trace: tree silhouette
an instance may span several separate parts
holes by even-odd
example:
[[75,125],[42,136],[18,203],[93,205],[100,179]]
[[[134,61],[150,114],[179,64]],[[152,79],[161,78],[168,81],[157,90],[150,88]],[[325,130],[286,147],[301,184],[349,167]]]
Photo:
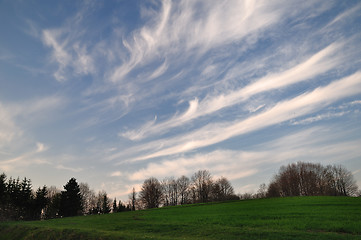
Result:
[[47,197],[47,190],[46,186],[44,186],[41,188],[39,187],[36,192],[35,194],[35,198],[33,202],[33,219],[40,219],[41,217],[42,210],[48,205],[49,200]]
[[61,191],[60,215],[61,215],[65,217],[71,216],[75,216],[80,214],[82,210],[82,200],[79,186],[75,178],[71,178],[68,182],[64,187],[65,191]]
[[207,202],[210,200],[210,196],[212,188],[212,178],[210,172],[207,170],[200,170],[195,173],[194,173],[192,177],[192,181],[194,189],[194,193],[196,198],[195,200],[199,202]]
[[102,207],[101,211],[103,214],[107,214],[110,213],[111,210],[109,204],[110,206],[110,201],[106,193],[104,193],[103,196],[102,203]]
[[160,205],[163,199],[162,187],[160,183],[156,178],[152,177],[145,180],[142,186],[142,188],[139,195],[142,202],[147,209],[152,208],[158,208]]
[[268,197],[289,196],[311,196],[316,195],[351,196],[356,195],[358,188],[351,172],[342,166],[333,166],[329,165],[325,167],[320,164],[298,162],[281,167],[278,174],[274,178],[269,185],[267,195]]
[[114,213],[118,212],[118,209],[117,202],[116,198],[114,198],[113,203],[112,212]]
[[136,202],[136,198],[137,192],[136,194],[135,189],[133,186],[132,192],[129,196],[129,197],[131,204],[131,211],[135,211],[137,209],[135,208]]
[[190,181],[189,178],[183,175],[177,179],[178,193],[180,200],[179,198],[179,203],[182,205],[188,203],[189,201],[190,190],[189,192]]

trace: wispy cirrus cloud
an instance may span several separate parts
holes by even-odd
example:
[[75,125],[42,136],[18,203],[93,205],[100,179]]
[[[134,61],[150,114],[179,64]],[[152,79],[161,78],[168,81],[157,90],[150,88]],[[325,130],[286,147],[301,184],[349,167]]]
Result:
[[43,159],[37,157],[39,154],[44,152],[48,150],[48,145],[47,147],[44,143],[38,142],[36,144],[36,148],[34,148],[30,151],[22,154],[19,156],[14,157],[9,159],[5,159],[0,161],[0,169],[3,171],[10,171],[14,169],[24,168],[30,165],[49,164],[49,162]]
[[[38,33],[34,36],[38,36],[42,40],[43,44],[51,48],[52,50],[51,59],[58,65],[58,69],[53,74],[54,78],[59,82],[63,82],[74,76],[80,76],[94,74],[96,70],[94,59],[91,49],[93,46],[87,41],[85,41],[86,37],[84,37],[85,32],[84,23],[95,8],[95,3],[91,1],[80,3],[80,7],[76,14],[66,20],[63,26],[56,28],[52,28],[37,30]],[[29,26],[35,26],[32,22]]]
[[245,169],[244,165],[251,159],[258,159],[259,160],[265,157],[265,153],[247,152],[224,150],[219,150],[208,153],[200,154],[196,154],[189,157],[182,157],[169,160],[165,160],[158,163],[150,163],[144,168],[130,174],[129,177],[131,181],[139,181],[152,176],[157,176],[161,178],[169,177],[171,172],[177,174],[175,177],[179,177],[183,175],[190,176],[198,169],[207,169],[217,176],[227,176],[231,180],[249,176],[257,173],[258,171],[254,165],[246,164],[249,166]]
[[305,118],[306,119],[293,120],[289,123],[292,125],[304,125],[324,120],[329,120],[335,118],[341,117],[345,115],[353,113],[357,113],[360,111],[361,101],[359,100],[355,100],[350,102],[344,103],[338,106],[335,106],[327,108],[325,112],[318,115]]
[[[249,1],[230,1],[224,2],[214,1],[200,2],[194,1],[190,2],[184,1],[163,1],[152,8],[143,10],[146,19],[146,24],[129,35],[123,38],[122,44],[127,51],[126,55],[121,55],[121,64],[115,67],[110,77],[111,81],[122,86],[130,84],[125,78],[132,79],[132,84],[140,83],[148,79],[154,79],[154,72],[159,78],[164,72],[164,63],[155,71],[151,66],[156,62],[163,62],[165,58],[169,62],[177,62],[176,65],[167,64],[168,68],[174,71],[190,70],[182,67],[191,62],[198,65],[203,56],[220,47],[224,49],[222,53],[234,51],[232,44],[238,44],[242,42],[242,47],[236,51],[246,50],[255,44],[262,33],[291,15],[296,14],[306,8],[311,8],[312,4],[303,4],[298,6],[294,3],[290,4],[297,10],[290,12],[281,7],[290,3],[279,1],[259,1],[255,2]],[[147,72],[139,79],[133,77],[132,72],[136,72],[140,67]],[[156,87],[161,89],[169,77],[165,79],[157,79]]]
[[60,170],[64,170],[76,173],[78,173],[84,170],[82,169],[84,168],[77,168],[64,166],[63,164],[58,164],[60,165],[56,165],[55,168]]
[[[16,166],[18,169],[23,168],[34,162],[34,164],[38,164],[49,163],[46,161],[36,156],[48,150],[50,147],[41,142],[36,140],[32,137],[31,129],[47,121],[53,113],[61,108],[65,104],[65,100],[61,97],[55,96],[48,96],[41,98],[37,98],[25,101],[0,103],[0,149],[1,161],[0,166],[5,170],[14,169]],[[34,149],[34,145],[36,145],[35,151]]]
[[[340,158],[357,158],[361,156],[361,152],[358,146],[361,140],[352,140],[344,142],[336,140],[344,137],[345,133],[335,132],[333,128],[331,129],[323,127],[312,127],[305,130],[297,131],[289,135],[283,136],[261,144],[257,144],[251,147],[252,150],[230,150],[222,149],[209,152],[199,153],[192,153],[186,156],[172,158],[149,163],[143,168],[129,174],[129,178],[133,181],[136,182],[152,176],[157,176],[161,178],[169,177],[171,173],[176,174],[175,177],[179,177],[182,175],[190,176],[198,169],[209,169],[215,177],[225,176],[233,181],[253,176],[275,165],[281,165],[289,162],[296,161],[326,162],[327,164],[340,162]],[[276,173],[276,168],[268,175],[272,176],[272,172]],[[257,187],[256,185],[252,190]]]
[[254,95],[274,90],[278,90],[294,84],[312,79],[327,72],[344,61],[345,57],[341,52],[344,43],[333,43],[310,57],[304,61],[282,72],[276,73],[271,73],[242,88],[233,91],[229,91],[215,96],[206,96],[203,100],[199,101],[197,98],[193,100],[189,101],[189,107],[184,113],[178,114],[163,122],[157,123],[154,121],[148,123],[136,130],[127,131],[121,135],[132,140],[139,140],[150,135],[164,133],[172,128],[177,127],[200,117],[211,114],[222,109],[244,102],[249,99]]
[[334,18],[329,24],[327,24],[325,28],[332,27],[330,26],[334,25],[339,22],[348,18],[355,17],[355,15],[359,15],[360,13],[361,5],[360,3],[346,11],[341,13]]
[[[148,144],[150,150],[160,146],[161,150],[143,156],[137,157],[133,160],[143,160],[185,152],[195,149],[215,144],[239,135],[254,131],[312,113],[329,105],[343,98],[355,95],[361,93],[361,71],[331,83],[326,86],[317,88],[311,92],[305,93],[294,98],[277,103],[276,105],[258,114],[249,117],[245,119],[236,121],[219,123],[209,124],[192,132],[183,135],[168,139],[164,139],[160,141],[150,142],[143,147],[146,148]],[[142,150],[142,145],[138,149]],[[118,157],[115,154],[113,158]]]
[[85,75],[90,74],[95,72],[95,68],[94,64],[93,59],[89,53],[86,46],[80,44],[80,42],[69,39],[67,31],[66,29],[53,29],[51,30],[43,30],[42,39],[43,37],[44,44],[53,49],[52,58],[58,65],[58,70],[54,74],[55,79],[61,82],[67,80],[70,71],[74,72],[75,75]]
[[10,143],[16,136],[18,137],[22,135],[22,131],[21,130],[16,124],[12,114],[0,101],[0,147],[1,147],[7,143]]
[[0,123],[0,148],[2,145],[1,143],[7,142],[9,143],[22,136],[24,132],[23,128],[23,124],[20,123],[19,119],[27,119],[29,124],[29,118],[36,118],[35,116],[41,117],[41,115],[50,110],[54,110],[61,106],[64,102],[62,98],[53,96],[50,97],[40,98],[39,99],[29,100],[25,102],[18,102],[16,103],[12,102],[8,102],[5,104],[0,102],[0,116],[1,114]]

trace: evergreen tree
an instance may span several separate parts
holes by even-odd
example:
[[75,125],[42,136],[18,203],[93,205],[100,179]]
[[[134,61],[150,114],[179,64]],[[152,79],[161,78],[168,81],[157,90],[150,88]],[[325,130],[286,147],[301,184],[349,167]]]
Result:
[[126,208],[128,207],[119,200],[118,207],[118,212],[130,211],[131,210],[129,206],[129,208]]
[[131,210],[134,211],[135,211],[136,199],[137,192],[136,194],[135,189],[133,186],[132,192],[129,197],[131,201]]
[[104,214],[106,214],[110,213],[111,210],[109,204],[110,206],[110,202],[108,197],[106,193],[105,192],[103,196],[102,207],[102,211],[100,211]]
[[38,188],[35,194],[34,204],[33,209],[34,213],[33,214],[33,219],[41,219],[42,210],[48,205],[49,201],[49,200],[47,197],[47,190],[46,186],[43,186],[43,188]]
[[5,220],[6,220],[7,215],[6,212],[6,206],[9,200],[8,199],[8,195],[6,181],[6,177],[5,173],[2,173],[0,176],[0,221]]
[[80,215],[82,210],[82,200],[79,186],[75,178],[71,178],[68,182],[64,187],[65,191],[61,191],[60,215],[64,216],[64,217]]
[[114,213],[118,212],[118,208],[116,198],[115,198],[113,202],[113,210],[112,208],[113,213]]
[[6,177],[5,173],[2,173],[0,176],[0,210],[6,202],[7,201],[6,197],[7,198],[6,179]]
[[33,219],[33,204],[34,200],[32,191],[32,187],[30,179],[24,178],[21,183],[20,188],[20,197],[19,201],[18,206],[20,217],[22,219],[29,220]]

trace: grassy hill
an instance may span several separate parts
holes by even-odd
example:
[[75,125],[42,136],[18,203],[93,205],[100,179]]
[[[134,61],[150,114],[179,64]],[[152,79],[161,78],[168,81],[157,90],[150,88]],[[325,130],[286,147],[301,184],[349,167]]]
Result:
[[295,197],[291,198],[284,198],[249,200],[221,203],[191,205],[103,215],[67,218],[43,221],[25,222],[12,222],[0,223],[0,239],[14,240],[23,239],[278,239],[361,239],[361,198],[341,197]]

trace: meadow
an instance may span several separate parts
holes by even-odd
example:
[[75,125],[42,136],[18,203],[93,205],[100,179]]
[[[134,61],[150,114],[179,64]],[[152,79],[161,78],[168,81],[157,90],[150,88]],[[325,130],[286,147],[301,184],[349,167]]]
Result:
[[280,198],[245,200],[229,202],[188,205],[102,215],[83,216],[42,221],[20,222],[6,222],[0,223],[0,239],[12,240],[25,239],[106,239],[323,239],[327,240],[338,239],[361,239],[361,198],[345,197],[289,197]]

